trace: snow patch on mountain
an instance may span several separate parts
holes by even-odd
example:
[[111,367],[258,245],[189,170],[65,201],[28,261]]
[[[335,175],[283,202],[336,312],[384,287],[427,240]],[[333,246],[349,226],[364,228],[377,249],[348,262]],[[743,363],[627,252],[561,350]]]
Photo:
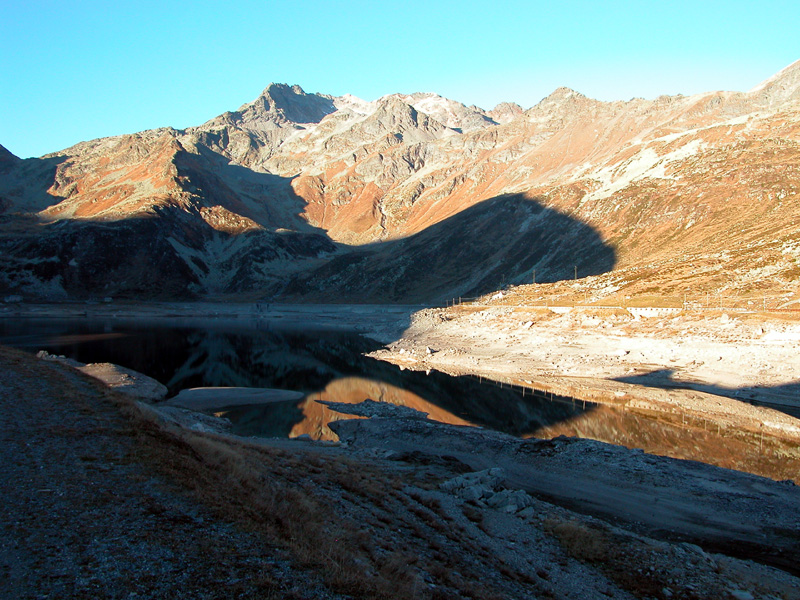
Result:
[[365,115],[368,115],[376,111],[377,104],[375,101],[369,102],[350,94],[346,94],[342,96],[334,98],[333,102],[335,107],[339,110],[348,110],[354,113]]
[[700,140],[696,139],[668,153],[661,155],[653,148],[646,145],[634,156],[620,164],[610,165],[586,174],[590,178],[600,183],[600,187],[582,199],[581,204],[591,201],[606,198],[622,190],[632,183],[646,178],[665,179],[676,179],[665,171],[670,163],[683,160],[698,153],[704,145]]

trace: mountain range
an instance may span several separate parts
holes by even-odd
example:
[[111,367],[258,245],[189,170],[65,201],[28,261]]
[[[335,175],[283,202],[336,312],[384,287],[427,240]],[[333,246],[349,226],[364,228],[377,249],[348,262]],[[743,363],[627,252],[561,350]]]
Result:
[[432,302],[487,293],[508,284],[551,283],[578,277],[601,294],[729,293],[797,294],[800,262],[800,60],[747,92],[720,92],[603,103],[562,87],[528,110],[509,102],[487,111],[429,93],[393,94],[368,102],[355,97],[305,93],[300,87],[271,83],[256,100],[187,130],[164,128],[88,141],[41,157],[22,160],[0,146],[0,291],[51,300],[101,297],[278,299],[287,301]]

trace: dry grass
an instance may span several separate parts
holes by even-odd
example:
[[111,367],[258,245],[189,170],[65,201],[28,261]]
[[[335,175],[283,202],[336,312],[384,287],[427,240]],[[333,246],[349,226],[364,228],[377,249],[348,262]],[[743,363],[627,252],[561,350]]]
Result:
[[290,550],[302,567],[317,572],[334,591],[366,598],[416,598],[415,581],[410,569],[399,567],[378,573],[372,566],[375,561],[371,554],[370,533],[361,525],[339,516],[313,490],[323,488],[331,482],[346,483],[355,494],[378,494],[386,490],[378,486],[379,477],[369,478],[370,486],[357,487],[367,479],[362,465],[357,467],[345,461],[326,461],[319,458],[308,459],[313,468],[309,472],[303,456],[272,449],[250,446],[182,430],[166,429],[151,416],[128,406],[128,412],[137,421],[141,458],[187,489],[202,502],[216,511],[221,517],[237,522],[250,529],[266,535],[277,544]]
[[[725,597],[725,593],[719,582],[703,580],[702,569],[694,569],[682,558],[677,562],[686,569],[681,574],[663,565],[676,564],[674,560],[668,559],[666,555],[670,550],[664,547],[651,546],[631,536],[618,531],[612,532],[601,525],[588,524],[574,519],[567,521],[552,517],[544,521],[544,530],[556,538],[567,554],[599,569],[612,581],[638,598],[655,598],[661,600],[698,600],[709,598]],[[676,587],[676,581],[690,582],[696,577],[694,585],[681,588]],[[538,573],[540,577],[547,579],[546,574]]]
[[600,562],[608,559],[610,552],[606,534],[598,529],[589,527],[577,521],[560,521],[549,519],[544,522],[545,531],[553,535],[567,552],[576,559],[588,562]]
[[[184,487],[221,517],[267,536],[270,541],[290,551],[301,567],[319,575],[334,592],[361,598],[404,599],[450,598],[504,598],[484,582],[488,569],[502,574],[502,565],[486,564],[494,558],[470,540],[436,500],[425,494],[403,492],[404,484],[396,477],[350,459],[250,445],[208,435],[164,427],[155,417],[126,404],[123,408],[136,423],[141,458]],[[510,578],[512,586],[526,583],[527,577],[517,574]]]

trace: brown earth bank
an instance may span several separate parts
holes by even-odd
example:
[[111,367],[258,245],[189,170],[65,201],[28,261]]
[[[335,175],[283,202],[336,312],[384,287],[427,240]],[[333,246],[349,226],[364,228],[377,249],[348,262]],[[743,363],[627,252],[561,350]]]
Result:
[[[731,556],[732,548],[722,543],[699,546],[645,527],[628,518],[617,519],[578,496],[567,502],[564,489],[601,490],[595,497],[626,498],[632,514],[677,515],[674,530],[696,519],[695,530],[707,530],[707,541],[728,531],[748,537],[750,558],[782,566],[798,563],[792,539],[800,497],[793,485],[707,467],[662,472],[663,460],[588,441],[523,441],[473,428],[452,428],[405,415],[382,426],[383,418],[335,423],[344,443],[268,442],[205,434],[175,427],[157,415],[160,409],[125,398],[66,366],[2,348],[2,400],[6,422],[0,472],[7,494],[2,506],[2,592],[7,597],[144,597],[447,598],[796,598],[800,593],[800,580],[783,570]],[[681,483],[693,489],[676,514]],[[716,496],[713,519],[701,509],[708,497]],[[654,472],[674,489],[651,485]],[[525,459],[510,463],[503,448]],[[650,511],[662,496],[667,506]]]

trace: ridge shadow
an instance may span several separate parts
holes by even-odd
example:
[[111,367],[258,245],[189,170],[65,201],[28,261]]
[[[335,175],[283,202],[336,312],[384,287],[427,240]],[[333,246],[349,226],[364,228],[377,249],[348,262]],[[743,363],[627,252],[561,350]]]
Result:
[[796,418],[800,418],[800,380],[776,386],[748,386],[736,388],[675,379],[676,371],[672,369],[657,369],[649,372],[629,376],[614,378],[614,381],[663,389],[681,389],[699,391],[729,398],[754,405],[768,407]]
[[408,237],[353,247],[311,272],[300,274],[282,291],[281,298],[297,301],[308,295],[321,294],[321,300],[355,302],[439,304],[452,297],[480,296],[502,288],[505,284],[518,284],[531,281],[535,269],[537,282],[547,283],[574,278],[575,268],[581,277],[601,274],[612,270],[616,262],[616,253],[591,226],[546,206],[538,199],[519,194],[510,194],[487,199]]
[[[179,178],[192,195],[189,200],[169,200],[126,218],[68,219],[37,223],[35,214],[6,214],[0,230],[0,247],[7,259],[0,271],[0,290],[60,300],[111,296],[141,300],[199,298],[205,295],[240,295],[240,299],[297,302],[442,304],[447,298],[485,295],[508,284],[530,282],[535,269],[536,281],[544,283],[609,272],[616,264],[616,253],[590,225],[546,206],[541,199],[510,193],[485,200],[407,237],[357,246],[337,242],[300,216],[309,204],[292,190],[292,178],[257,172],[235,164],[201,143],[197,154],[178,149],[173,160]],[[50,178],[59,164],[47,159],[28,159],[26,169],[36,168],[43,160]],[[45,195],[51,205],[54,198],[44,191],[30,192]]]

